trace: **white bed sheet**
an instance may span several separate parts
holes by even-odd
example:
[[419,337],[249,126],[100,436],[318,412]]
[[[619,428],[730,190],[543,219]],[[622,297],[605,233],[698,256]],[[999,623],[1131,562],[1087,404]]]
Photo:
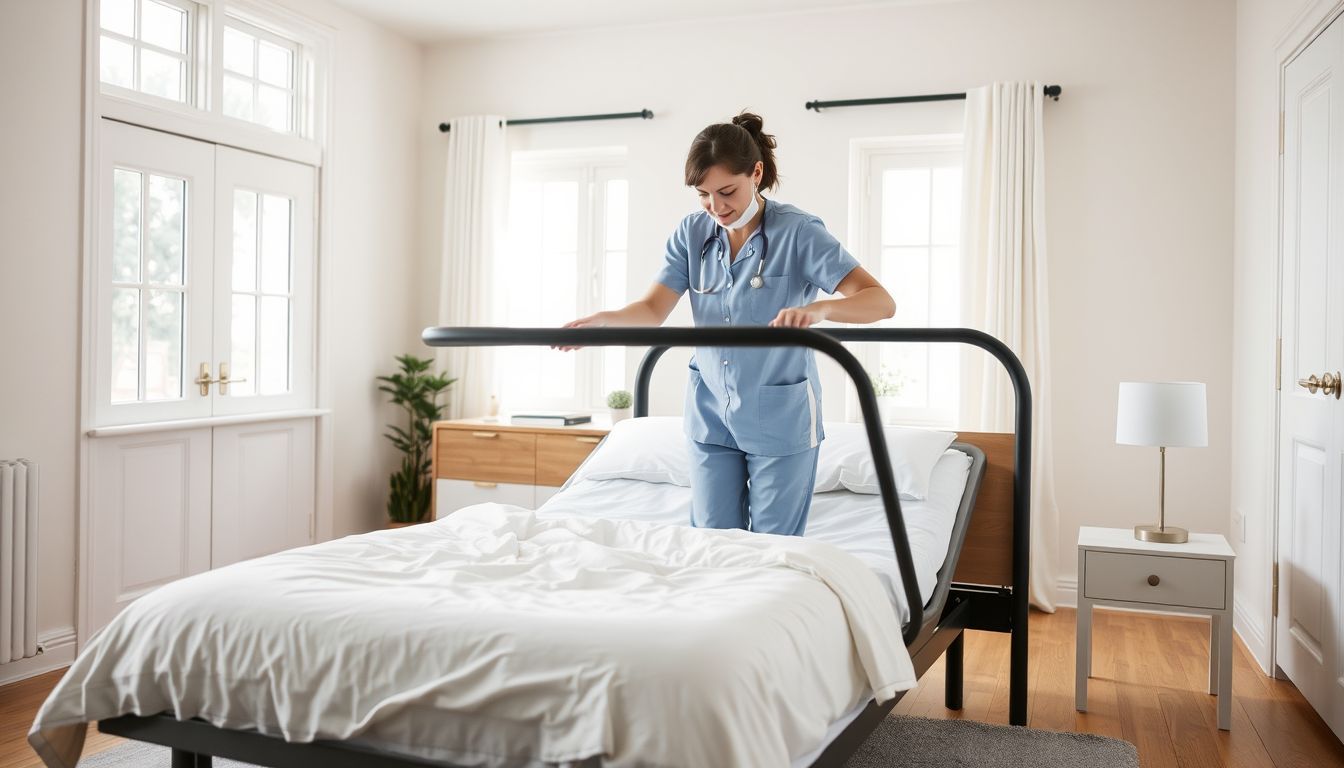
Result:
[[[878,574],[903,623],[910,617],[880,496],[839,491],[814,494],[804,538],[833,544],[859,559]],[[608,480],[583,480],[571,484],[536,510],[539,518],[578,517],[633,520],[686,525],[690,519],[691,489],[679,485],[624,479]],[[927,500],[901,500],[922,601],[927,604],[936,585],[938,572],[946,558],[956,514],[964,490],[971,463],[969,455],[949,448],[933,467]]]
[[82,747],[86,721],[168,711],[235,729],[255,729],[296,742],[338,738],[403,754],[470,765],[561,765],[602,753],[605,765],[783,765],[813,749],[874,689],[881,700],[915,685],[913,669],[879,578],[844,552],[816,540],[583,518],[543,519],[517,508],[485,503],[431,524],[352,537],[243,562],[175,582],[135,601],[91,641],[43,705],[28,739],[50,768],[73,768]]

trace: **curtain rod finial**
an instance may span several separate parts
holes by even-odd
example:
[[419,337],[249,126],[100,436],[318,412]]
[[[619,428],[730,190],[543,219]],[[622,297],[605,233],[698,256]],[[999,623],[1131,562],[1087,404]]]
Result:
[[448,133],[451,129],[451,125],[446,122],[442,122],[438,125],[440,132],[444,133]]
[[1051,98],[1057,102],[1062,91],[1062,87],[1058,85],[1046,85],[1043,89],[1044,95]]

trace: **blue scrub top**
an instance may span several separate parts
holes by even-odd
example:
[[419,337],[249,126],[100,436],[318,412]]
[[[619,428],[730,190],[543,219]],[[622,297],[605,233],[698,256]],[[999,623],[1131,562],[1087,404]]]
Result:
[[[727,235],[705,210],[687,216],[666,243],[665,263],[655,280],[680,295],[693,284],[697,289],[716,288],[711,294],[689,293],[695,326],[751,325],[765,326],[784,308],[804,306],[814,300],[819,289],[829,294],[859,263],[825,228],[820,219],[791,205],[765,199],[765,250],[759,226],[730,264]],[[753,455],[786,456],[816,447],[823,438],[820,382],[813,349],[797,346],[772,348],[698,347],[691,361],[685,408],[686,435],[695,441],[740,449]],[[761,288],[749,286],[764,254]],[[700,256],[707,241],[704,286],[700,281]],[[716,237],[721,247],[709,242]]]

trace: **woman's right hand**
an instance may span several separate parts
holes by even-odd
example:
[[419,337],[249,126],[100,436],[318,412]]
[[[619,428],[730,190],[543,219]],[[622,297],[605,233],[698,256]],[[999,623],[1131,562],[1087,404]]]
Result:
[[[591,315],[568,322],[561,327],[566,328],[604,327],[610,324],[610,312],[606,311],[601,311]],[[560,346],[552,345],[552,349],[557,349],[561,351],[568,351],[580,349],[580,346]]]

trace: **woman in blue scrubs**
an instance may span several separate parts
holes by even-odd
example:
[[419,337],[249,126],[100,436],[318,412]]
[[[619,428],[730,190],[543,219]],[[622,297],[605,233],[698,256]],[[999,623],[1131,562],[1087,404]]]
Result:
[[[667,242],[664,265],[646,296],[619,310],[601,312],[568,323],[565,327],[660,326],[688,290],[696,326],[749,325],[806,328],[824,320],[864,324],[893,316],[896,307],[890,295],[825,228],[818,217],[760,194],[776,186],[775,142],[758,115],[743,112],[728,123],[708,125],[693,141],[685,164],[685,183],[696,190],[702,209],[684,218]],[[709,528],[738,528],[785,535],[803,535],[815,480],[819,442],[823,439],[820,382],[813,352],[810,348],[698,347],[691,362],[684,415],[691,457],[692,525]],[[816,301],[818,291],[839,297]]]

